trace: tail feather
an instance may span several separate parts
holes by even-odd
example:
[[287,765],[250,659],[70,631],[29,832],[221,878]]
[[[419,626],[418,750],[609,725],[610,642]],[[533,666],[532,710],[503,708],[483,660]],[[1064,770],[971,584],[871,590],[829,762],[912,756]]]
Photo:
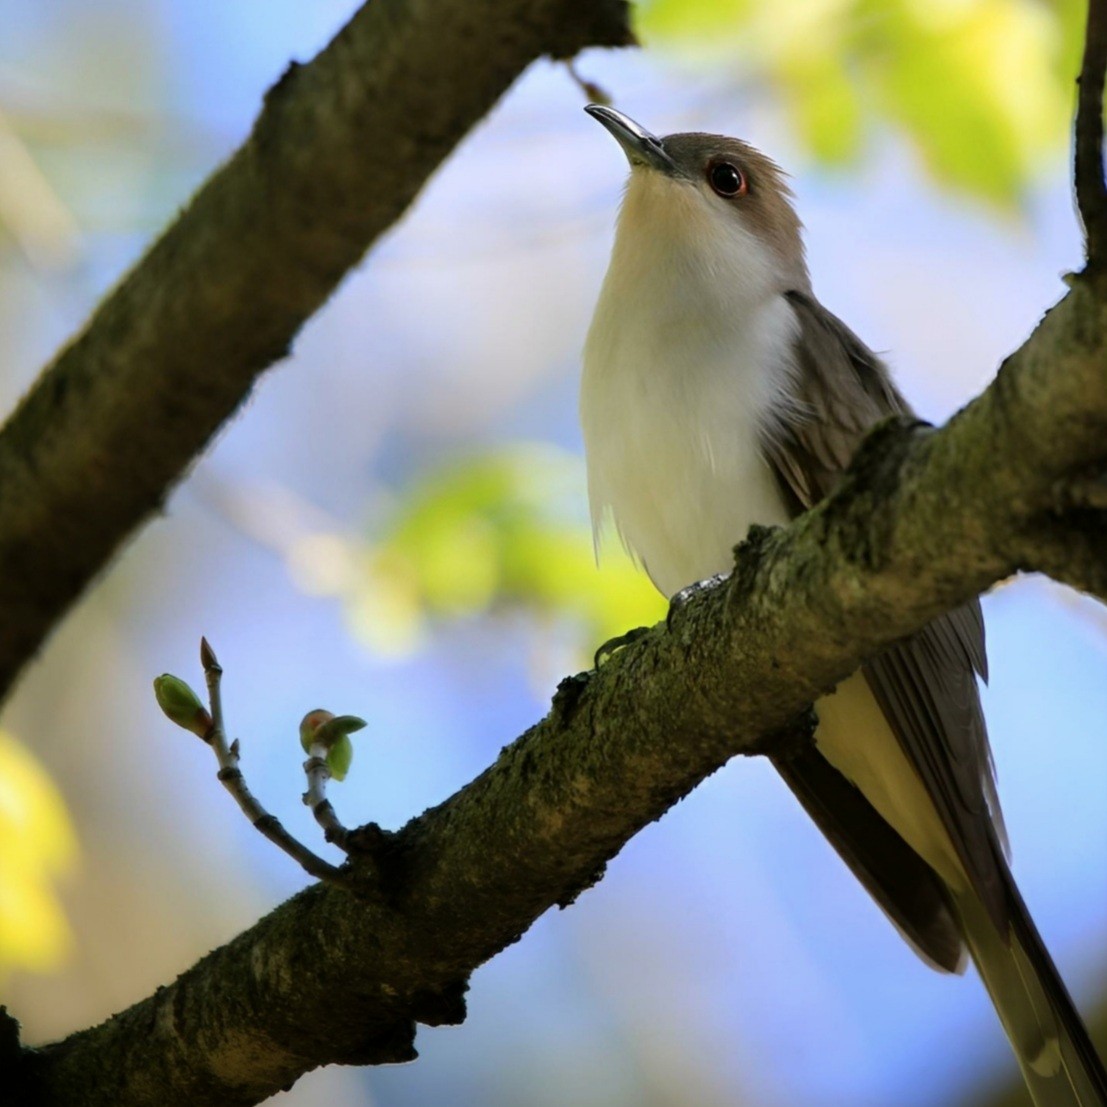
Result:
[[1036,1107],[1107,1107],[1107,1072],[1009,874],[1010,933],[1001,935],[979,898],[969,893],[953,897],[969,949],[1006,1031]]

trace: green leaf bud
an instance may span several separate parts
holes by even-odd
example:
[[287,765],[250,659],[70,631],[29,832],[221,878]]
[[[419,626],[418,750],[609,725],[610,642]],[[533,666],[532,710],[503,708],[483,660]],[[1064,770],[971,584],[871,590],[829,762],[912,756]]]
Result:
[[163,674],[154,680],[153,684],[156,698],[159,706],[168,719],[183,728],[206,740],[212,725],[212,718],[191,687],[181,679],[171,674]]

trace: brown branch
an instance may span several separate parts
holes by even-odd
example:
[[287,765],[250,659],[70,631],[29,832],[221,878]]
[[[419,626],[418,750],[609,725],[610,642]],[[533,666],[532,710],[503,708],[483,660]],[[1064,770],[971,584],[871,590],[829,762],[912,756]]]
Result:
[[0,697],[66,609],[140,523],[164,501],[168,491],[248,393],[259,373],[286,354],[296,333],[378,236],[400,217],[434,169],[531,61],[544,54],[566,58],[586,46],[630,43],[626,0],[378,0],[364,5],[320,55],[307,65],[292,64],[272,90],[248,140],[206,184],[165,234],[101,305],[80,334],[56,357],[0,434]]
[[1103,103],[1105,72],[1107,68],[1107,0],[1088,0],[1088,6],[1084,52],[1078,83],[1078,97],[1075,132],[1074,182],[1078,208],[1085,232],[1085,251],[1089,270],[1098,270],[1107,259],[1107,186],[1104,175],[1103,150],[1104,133],[1103,120]]
[[323,831],[325,840],[347,853],[351,851],[349,830],[343,825],[326,794],[326,783],[331,778],[326,759],[326,748],[322,746],[311,746],[310,754],[303,767],[307,778],[308,786],[303,798],[304,804],[309,807],[316,821]]
[[470,972],[520,936],[549,906],[566,905],[593,883],[627,840],[733,755],[768,749],[763,736],[803,732],[805,707],[875,652],[1019,568],[1035,568],[1039,539],[1051,518],[1076,528],[1081,519],[1058,514],[1058,489],[1107,463],[1107,308],[1096,282],[1078,280],[986,391],[939,431],[893,422],[873,432],[835,496],[782,531],[756,528],[739,550],[733,577],[694,593],[672,618],[611,657],[598,672],[564,680],[550,712],[464,790],[391,836],[363,827],[350,865],[364,881],[360,895],[319,885],[295,897],[167,987],[103,1024],[26,1055],[26,1078],[44,1102],[110,1107],[255,1103],[317,1065],[411,1059],[415,1023],[455,1023],[464,1017],[463,995]]

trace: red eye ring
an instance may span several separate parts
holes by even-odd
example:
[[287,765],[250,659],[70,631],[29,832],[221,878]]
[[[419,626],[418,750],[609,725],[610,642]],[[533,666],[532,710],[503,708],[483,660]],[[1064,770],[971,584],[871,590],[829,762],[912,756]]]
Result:
[[727,200],[748,193],[748,184],[745,174],[730,162],[714,162],[707,169],[707,179],[715,193]]

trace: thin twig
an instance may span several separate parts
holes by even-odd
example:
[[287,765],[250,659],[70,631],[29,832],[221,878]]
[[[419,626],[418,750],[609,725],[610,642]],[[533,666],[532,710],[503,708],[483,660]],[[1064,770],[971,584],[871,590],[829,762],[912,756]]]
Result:
[[326,797],[326,783],[332,776],[326,760],[328,750],[324,743],[313,743],[310,748],[308,758],[304,763],[304,770],[307,777],[308,789],[303,798],[304,803],[310,808],[314,817],[324,832],[325,839],[349,854],[349,832],[338,818],[331,803]]
[[1084,53],[1078,83],[1078,98],[1075,131],[1074,181],[1078,208],[1085,233],[1085,250],[1088,268],[1097,268],[1107,260],[1107,186],[1105,182],[1103,158],[1103,100],[1105,73],[1107,69],[1107,0],[1088,0],[1088,9]]
[[207,640],[203,638],[201,642],[201,658],[208,690],[212,720],[212,726],[207,740],[214,750],[220,766],[218,778],[235,799],[242,811],[258,831],[298,862],[305,871],[317,878],[340,884],[347,883],[345,874],[303,845],[286,830],[277,818],[266,811],[249,790],[239,766],[240,754],[238,740],[228,745],[221,704],[221,678],[223,670]]
[[588,102],[601,104],[607,106],[612,106],[612,97],[603,87],[589,79],[582,76],[576,67],[576,58],[564,60],[565,68],[572,80],[582,92]]

